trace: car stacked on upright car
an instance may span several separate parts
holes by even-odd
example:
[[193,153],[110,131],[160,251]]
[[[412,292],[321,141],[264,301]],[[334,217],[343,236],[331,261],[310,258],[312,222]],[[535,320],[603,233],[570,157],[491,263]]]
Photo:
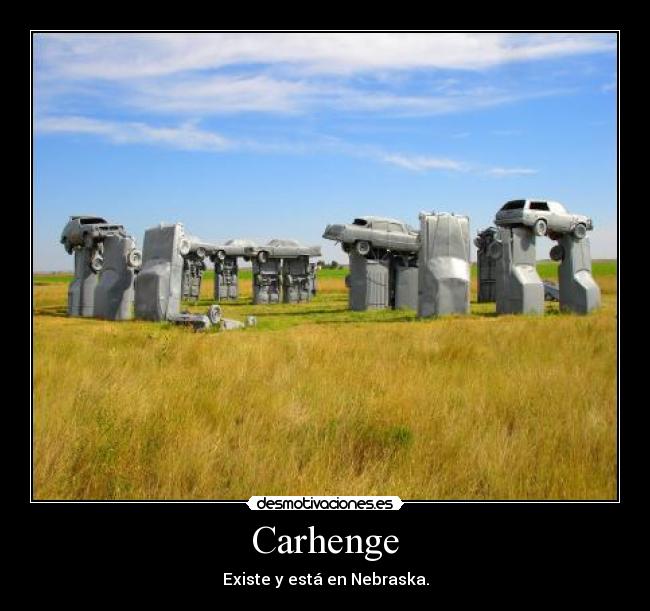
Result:
[[323,238],[340,242],[344,251],[349,252],[353,251],[362,256],[366,256],[373,250],[381,249],[391,251],[411,253],[416,254],[419,249],[419,232],[407,224],[395,219],[373,216],[365,216],[354,219],[353,224],[331,224],[327,226],[323,234]]
[[532,228],[537,236],[547,236],[552,239],[556,239],[562,234],[571,233],[578,239],[584,238],[588,230],[594,229],[592,219],[586,216],[569,213],[563,205],[556,201],[520,199],[507,202],[496,214],[495,223],[502,226],[524,225]]

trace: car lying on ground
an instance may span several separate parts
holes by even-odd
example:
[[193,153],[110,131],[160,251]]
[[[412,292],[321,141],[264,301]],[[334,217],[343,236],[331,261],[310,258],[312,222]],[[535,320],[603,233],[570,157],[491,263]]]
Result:
[[305,246],[294,240],[280,239],[272,239],[265,245],[244,247],[244,253],[248,258],[256,257],[259,263],[265,263],[270,258],[296,258],[302,256],[314,257],[321,256],[321,250],[320,246]]
[[381,249],[409,253],[417,253],[419,249],[419,232],[415,229],[399,220],[389,218],[370,216],[355,218],[352,224],[331,224],[326,227],[323,238],[340,242],[344,251],[349,252],[353,251],[362,256],[366,256],[374,249]]
[[109,235],[125,235],[123,226],[109,223],[103,218],[95,216],[79,215],[71,216],[69,221],[64,228],[60,240],[68,254],[71,254],[74,248],[79,247],[93,248],[96,241],[100,238]]
[[578,239],[584,238],[588,230],[593,230],[593,223],[591,219],[583,215],[570,214],[563,205],[556,201],[544,200],[522,200],[510,200],[496,213],[495,224],[502,226],[511,226],[522,225],[531,227],[537,236],[543,236],[547,235],[552,239],[556,239],[562,234],[571,233]]

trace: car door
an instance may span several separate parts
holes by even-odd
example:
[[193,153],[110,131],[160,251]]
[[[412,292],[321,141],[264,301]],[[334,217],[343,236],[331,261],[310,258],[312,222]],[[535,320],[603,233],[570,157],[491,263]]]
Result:
[[388,223],[384,221],[373,221],[372,224],[371,238],[370,239],[374,247],[389,248],[389,240]]
[[405,231],[403,225],[399,223],[389,222],[388,225],[388,234],[389,248],[396,250],[402,250],[409,246],[408,239],[408,235]]

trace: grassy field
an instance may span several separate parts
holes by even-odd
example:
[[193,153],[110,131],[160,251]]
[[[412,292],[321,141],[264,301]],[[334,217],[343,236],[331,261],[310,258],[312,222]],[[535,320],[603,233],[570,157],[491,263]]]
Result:
[[[548,303],[546,317],[494,316],[494,304],[476,304],[474,285],[471,316],[420,320],[410,311],[348,312],[343,270],[320,271],[318,297],[308,305],[250,306],[250,273],[242,274],[243,298],[222,308],[225,316],[242,320],[248,313],[258,316],[258,327],[240,331],[200,333],[162,323],[110,322],[65,317],[68,275],[34,275],[34,487],[36,499],[172,499],[247,498],[254,494],[394,494],[406,499],[612,499],[616,493],[616,262],[596,261],[593,272],[603,291],[603,308],[587,317],[559,313],[556,303]],[[202,301],[189,309],[205,311],[213,286],[209,273],[202,287]],[[538,266],[543,277],[556,279],[555,263],[545,261]]]

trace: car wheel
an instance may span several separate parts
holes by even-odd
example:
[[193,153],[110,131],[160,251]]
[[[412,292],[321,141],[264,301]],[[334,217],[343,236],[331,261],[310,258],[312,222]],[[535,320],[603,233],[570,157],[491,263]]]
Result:
[[260,251],[257,255],[257,259],[259,263],[266,263],[268,260],[268,252],[264,251]]
[[370,251],[370,246],[369,242],[361,240],[355,243],[355,250],[358,255],[363,256],[367,256]]
[[97,272],[101,271],[104,262],[103,258],[100,254],[96,253],[92,256],[90,264],[92,270],[97,273]]
[[134,249],[128,253],[127,260],[127,265],[133,268],[140,268],[142,263],[142,254],[140,250]]
[[221,308],[219,305],[214,304],[209,307],[208,312],[208,317],[213,325],[218,324],[222,317]]
[[542,219],[538,219],[533,226],[533,230],[536,235],[541,237],[546,235],[547,231],[547,224],[546,220]]
[[182,256],[185,256],[189,254],[191,247],[189,240],[183,238],[180,240],[179,247],[179,251]]
[[503,246],[501,242],[497,241],[493,241],[488,245],[487,253],[490,258],[494,260],[498,260],[502,256],[503,252]]
[[587,230],[585,225],[581,223],[580,223],[575,226],[575,227],[573,231],[573,234],[575,238],[579,240],[583,239],[586,235],[587,234]]
[[549,255],[552,261],[562,261],[564,257],[564,249],[559,243],[551,248]]

